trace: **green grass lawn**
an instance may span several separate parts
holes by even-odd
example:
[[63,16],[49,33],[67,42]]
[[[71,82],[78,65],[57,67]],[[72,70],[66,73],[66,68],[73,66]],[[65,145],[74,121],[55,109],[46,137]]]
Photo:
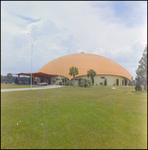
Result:
[[[30,88],[30,85],[21,85],[13,84],[9,84],[1,83],[1,89],[5,89],[18,88]],[[36,87],[38,86],[33,86],[33,88]]]
[[1,149],[7,149],[11,148],[18,149],[81,149],[108,149],[112,148],[117,149],[138,149],[147,148],[147,93],[142,91],[140,92],[134,92],[134,87],[116,87],[116,89],[111,89],[111,86],[106,87],[102,86],[95,86],[90,88],[72,87],[64,87],[53,89],[22,91],[9,92],[1,93]]

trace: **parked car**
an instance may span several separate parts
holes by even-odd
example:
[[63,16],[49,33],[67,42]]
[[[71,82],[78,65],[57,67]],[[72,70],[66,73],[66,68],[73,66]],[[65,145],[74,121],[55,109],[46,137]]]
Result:
[[46,82],[40,82],[42,83],[38,83],[38,85],[42,85],[42,86],[46,85],[47,87],[48,83]]

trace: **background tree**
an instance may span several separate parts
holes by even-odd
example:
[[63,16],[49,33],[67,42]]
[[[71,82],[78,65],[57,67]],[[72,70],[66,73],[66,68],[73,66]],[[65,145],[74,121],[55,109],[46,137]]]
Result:
[[90,77],[92,81],[92,85],[94,85],[94,78],[96,74],[97,73],[93,70],[91,68],[88,72],[87,70],[87,77],[89,78]]
[[3,83],[4,79],[4,78],[1,74],[1,83]]
[[147,46],[146,46],[143,52],[143,55],[140,60],[139,63],[138,67],[136,71],[137,76],[136,77],[136,81],[138,78],[139,76],[139,80],[141,81],[139,81],[141,85],[145,86],[144,87],[144,90],[148,89],[147,88]]
[[75,76],[79,74],[78,72],[78,68],[77,68],[73,66],[69,69],[69,75],[73,76],[73,86],[76,86],[75,80]]
[[14,83],[17,84],[18,84],[18,77],[15,77]]
[[11,81],[13,77],[12,73],[8,73],[7,76],[8,84],[10,81],[10,79]]
[[118,87],[119,83],[119,79],[116,79],[116,84]]
[[133,81],[133,85],[136,85],[136,81],[134,79]]
[[[31,75],[28,79],[29,86],[31,83]],[[32,78],[32,85],[33,83],[33,76]],[[21,79],[21,78],[20,77],[20,79]]]
[[8,79],[7,80],[7,76],[2,76],[1,74],[1,83],[5,83]]

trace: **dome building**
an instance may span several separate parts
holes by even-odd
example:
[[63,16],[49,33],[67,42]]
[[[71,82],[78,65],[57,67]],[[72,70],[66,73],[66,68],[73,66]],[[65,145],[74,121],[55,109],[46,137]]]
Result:
[[[49,84],[59,84],[59,82],[62,82],[62,79],[70,80],[72,81],[73,80],[73,76],[70,76],[69,73],[69,69],[73,66],[78,68],[78,70],[79,74],[75,76],[76,82],[77,85],[78,83],[79,78],[84,79],[88,79],[87,74],[87,70],[88,72],[91,68],[92,69],[96,72],[96,76],[94,78],[94,85],[99,85],[101,81],[102,82],[104,83],[104,80],[106,77],[107,81],[107,85],[111,85],[116,84],[116,79],[120,80],[119,81],[119,85],[125,85],[125,81],[126,79],[128,84],[130,79],[131,81],[132,76],[130,73],[121,66],[115,62],[105,57],[99,55],[81,52],[82,53],[78,53],[66,55],[55,59],[46,64],[42,67],[35,73],[33,73],[33,78],[36,77],[37,82],[46,82]],[[23,73],[21,73],[17,75],[23,75]]]

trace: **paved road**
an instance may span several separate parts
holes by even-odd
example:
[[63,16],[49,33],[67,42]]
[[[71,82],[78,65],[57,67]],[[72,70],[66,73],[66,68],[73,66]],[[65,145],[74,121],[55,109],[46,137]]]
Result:
[[50,85],[46,86],[37,87],[29,88],[20,88],[6,89],[1,89],[1,92],[5,92],[16,91],[31,90],[37,90],[42,89],[55,88],[61,87],[62,86],[54,85]]

